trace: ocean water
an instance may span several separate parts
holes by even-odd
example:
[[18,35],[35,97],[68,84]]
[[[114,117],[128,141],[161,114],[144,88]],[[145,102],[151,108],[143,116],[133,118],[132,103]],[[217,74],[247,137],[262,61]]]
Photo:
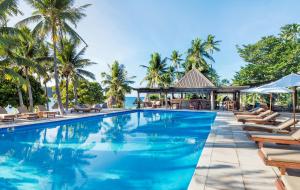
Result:
[[158,190],[176,190],[187,189],[205,142],[210,131],[211,125],[215,117],[215,113],[205,112],[163,111],[157,110],[153,111],[136,111],[77,119],[72,121],[64,121],[17,128],[9,131],[1,129],[0,142],[0,189],[39,190],[93,190],[97,189],[106,190],[137,190],[141,189]]
[[[125,108],[128,109],[136,108],[138,106],[135,104],[134,103],[136,99],[136,97],[126,97],[125,100]],[[141,97],[142,100],[145,98]]]

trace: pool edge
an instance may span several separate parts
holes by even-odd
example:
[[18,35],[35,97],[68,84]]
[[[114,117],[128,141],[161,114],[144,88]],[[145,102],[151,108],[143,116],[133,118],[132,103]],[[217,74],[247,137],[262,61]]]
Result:
[[190,190],[198,190],[205,189],[205,186],[211,161],[211,157],[213,150],[213,146],[211,146],[215,140],[216,134],[216,130],[214,126],[216,122],[218,113],[217,112],[213,123],[212,124],[210,132],[205,142],[204,148],[203,149],[200,155],[196,166],[194,172],[187,189]]

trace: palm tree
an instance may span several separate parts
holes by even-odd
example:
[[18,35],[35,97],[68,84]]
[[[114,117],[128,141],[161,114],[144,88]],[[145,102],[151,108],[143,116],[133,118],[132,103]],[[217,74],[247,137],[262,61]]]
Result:
[[207,37],[205,44],[205,47],[204,47],[206,51],[210,53],[211,56],[214,52],[215,51],[220,51],[219,47],[218,47],[221,41],[219,40],[215,40],[215,36],[214,36],[210,34]]
[[209,69],[209,65],[207,62],[207,60],[214,62],[212,55],[214,51],[219,51],[218,46],[220,41],[215,41],[214,36],[210,35],[209,34],[206,41],[202,41],[201,39],[197,38],[194,40],[192,40],[192,46],[189,50],[188,48],[188,53],[185,64],[184,63],[185,70],[186,72],[192,69],[192,68],[196,68],[200,70],[201,71],[208,71]]
[[30,84],[29,76],[33,73],[39,74],[43,74],[46,72],[44,68],[40,65],[40,63],[48,59],[47,57],[38,57],[39,55],[39,50],[41,42],[41,40],[36,38],[30,30],[30,29],[26,27],[23,27],[19,29],[19,33],[18,37],[19,45],[13,50],[13,54],[11,57],[11,61],[14,61],[19,67],[19,71],[23,73],[27,82],[27,89],[29,100],[29,107],[30,111],[33,111],[33,99],[31,83]]
[[151,88],[155,87],[159,87],[163,82],[162,78],[164,73],[166,72],[166,62],[167,58],[161,59],[161,57],[159,53],[155,53],[151,54],[151,59],[149,62],[149,66],[143,65],[140,66],[147,69],[147,73],[145,77],[142,82],[147,81],[147,86]]
[[281,28],[281,32],[280,35],[283,39],[293,41],[298,41],[298,40],[300,36],[300,25],[293,23],[295,24],[290,24],[286,25]]
[[124,65],[119,63],[118,61],[114,61],[113,65],[108,65],[109,69],[109,73],[105,73],[105,72],[101,73],[101,75],[103,79],[102,83],[105,85],[106,97],[107,95],[108,100],[114,100],[117,107],[124,107],[124,105],[125,97],[126,93],[130,93],[132,88],[133,87],[129,86],[135,82],[131,80],[136,77],[135,76],[131,77],[129,77]]
[[0,26],[5,26],[7,22],[8,19],[6,18],[9,16],[20,14],[22,14],[18,7],[17,2],[17,0],[1,0],[0,3]]
[[90,4],[88,4],[78,7],[74,7],[74,0],[27,0],[27,1],[35,10],[32,16],[21,21],[19,24],[37,23],[33,31],[41,36],[45,36],[46,34],[50,33],[53,47],[53,64],[55,85],[57,100],[60,112],[63,116],[64,112],[64,109],[62,104],[61,95],[59,87],[59,79],[57,63],[57,42],[62,39],[64,34],[69,34],[73,38],[77,38],[82,39],[72,28],[69,24],[70,23],[75,26],[79,21],[81,19],[85,16],[84,11]]
[[44,68],[46,72],[42,73],[37,73],[40,75],[37,77],[42,78],[42,81],[40,80],[42,87],[43,85],[45,90],[46,104],[47,110],[49,110],[49,103],[48,90],[47,83],[51,81],[53,70],[53,65],[51,64],[53,60],[51,57],[50,52],[50,46],[48,43],[42,42],[40,45],[39,51],[38,52],[39,56],[50,59],[47,61],[45,61],[40,63],[43,68]]
[[77,87],[75,83],[77,84],[77,80],[80,79],[84,79],[87,77],[91,79],[95,80],[95,78],[94,74],[88,71],[83,69],[83,68],[97,63],[91,62],[89,59],[85,59],[81,56],[85,55],[86,47],[81,50],[82,51],[77,52],[77,49],[79,45],[79,41],[77,40],[69,40],[65,38],[62,41],[62,42],[61,46],[58,52],[58,59],[60,63],[59,70],[62,76],[66,81],[66,110],[68,110],[69,102],[69,85],[70,79],[73,80],[74,92],[75,100],[75,104],[77,104]]
[[[0,61],[0,77],[2,78],[6,78],[4,79],[9,80],[16,84],[17,88],[18,95],[19,99],[19,105],[22,106],[24,105],[23,97],[22,93],[21,88],[25,88],[23,87],[26,86],[26,81],[18,72],[18,67],[16,67],[7,60],[9,59],[4,59]],[[1,55],[0,57],[1,59]]]
[[177,72],[181,66],[181,63],[180,62],[184,59],[181,59],[181,55],[182,57],[181,53],[180,55],[178,51],[174,50],[172,53],[170,58],[169,58],[172,62],[173,66],[176,68]]
[[170,87],[173,83],[175,80],[175,74],[178,74],[176,73],[175,72],[175,68],[173,66],[169,66],[165,72],[162,76],[162,80],[161,85],[163,87]]
[[172,53],[170,58],[169,58],[172,62],[172,64],[176,71],[176,76],[177,80],[178,80],[180,76],[179,74],[179,70],[181,66],[181,61],[184,59],[181,59],[181,55],[182,57],[181,53],[180,55],[178,51],[174,50]]

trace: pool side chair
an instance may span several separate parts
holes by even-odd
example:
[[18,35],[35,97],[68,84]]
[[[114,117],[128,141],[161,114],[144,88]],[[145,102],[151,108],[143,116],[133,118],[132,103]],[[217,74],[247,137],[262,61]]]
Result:
[[54,111],[48,111],[45,107],[44,105],[39,105],[37,106],[38,110],[38,114],[40,117],[44,117],[47,118],[51,117],[55,118],[56,116],[56,112]]
[[275,126],[265,125],[247,125],[243,126],[243,130],[248,131],[257,131],[271,133],[289,133],[291,130],[291,126],[292,126],[298,123],[300,121],[296,120],[294,122],[294,119],[289,119],[283,122],[282,122]]
[[275,184],[277,189],[278,190],[299,190],[300,184],[300,177],[296,176],[292,176],[284,175],[282,176],[276,180]]
[[29,112],[27,108],[25,106],[21,106],[17,108],[17,109],[19,113],[18,115],[17,113],[17,117],[23,119],[34,120],[38,118],[38,114],[37,113]]
[[92,109],[91,107],[92,111],[97,112],[101,112],[102,111],[102,107],[99,105],[94,105],[93,107],[92,105]]
[[263,147],[263,144],[266,143],[272,143],[283,144],[287,144],[292,145],[292,144],[296,145],[300,145],[300,129],[298,129],[289,134],[253,134],[249,136],[250,140],[254,141],[258,143],[259,147]]
[[239,112],[234,112],[234,115],[256,115],[260,114],[260,113],[265,111],[265,109],[263,108],[256,108],[258,109],[254,109],[253,111]]
[[91,108],[86,107],[74,106],[73,110],[70,112],[74,112],[73,111],[80,113],[79,112],[87,113],[91,112]]
[[84,108],[88,108],[92,110],[91,111],[97,112],[101,112],[102,108],[99,106],[94,105],[92,106],[88,104],[84,104]]
[[263,118],[244,118],[239,120],[239,122],[242,122],[243,124],[248,123],[263,124],[270,124],[275,125],[279,123],[276,120],[276,119],[280,114],[276,112],[275,113],[271,113],[273,114],[267,116]]
[[266,110],[266,111],[259,113],[261,114],[255,115],[236,115],[237,120],[240,121],[244,119],[252,118],[259,119],[263,118],[273,113],[272,112],[271,110]]
[[0,121],[5,122],[13,122],[16,116],[15,114],[8,114],[6,110],[0,106]]
[[286,169],[300,169],[300,148],[296,149],[271,148],[262,147],[264,148],[260,148],[258,152],[259,156],[267,166],[271,166],[278,167],[282,176],[286,174]]

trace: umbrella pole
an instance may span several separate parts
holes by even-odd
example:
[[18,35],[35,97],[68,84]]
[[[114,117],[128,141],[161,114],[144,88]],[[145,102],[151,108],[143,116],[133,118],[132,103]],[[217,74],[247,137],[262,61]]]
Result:
[[297,127],[295,126],[296,124],[296,104],[295,106],[296,103],[296,99],[295,101],[296,95],[296,87],[293,87],[293,115],[294,123],[294,127]]
[[270,93],[270,111],[272,111],[272,93]]
[[253,94],[252,100],[253,98],[252,102],[253,100],[253,110],[255,107],[255,95],[257,94]]

